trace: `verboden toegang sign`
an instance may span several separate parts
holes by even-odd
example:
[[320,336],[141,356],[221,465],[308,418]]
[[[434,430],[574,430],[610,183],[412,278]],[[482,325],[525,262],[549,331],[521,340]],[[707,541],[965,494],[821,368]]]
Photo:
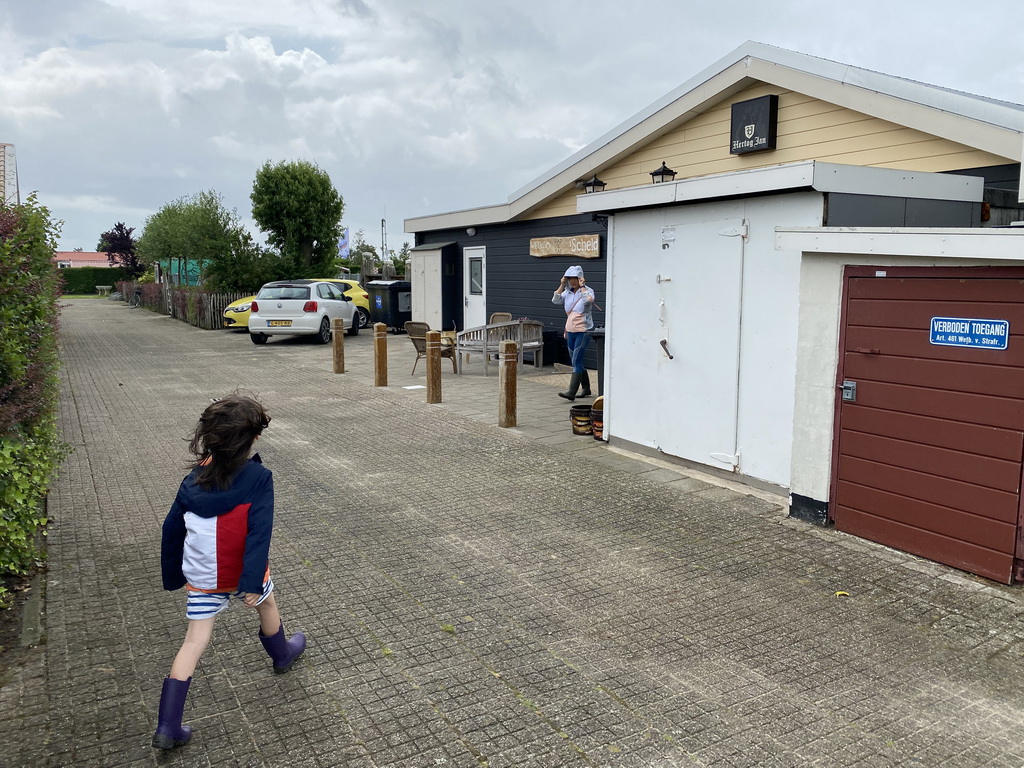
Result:
[[932,317],[930,325],[930,343],[938,345],[994,349],[1003,350],[1007,348],[1009,336],[1009,321],[1004,320],[962,318]]

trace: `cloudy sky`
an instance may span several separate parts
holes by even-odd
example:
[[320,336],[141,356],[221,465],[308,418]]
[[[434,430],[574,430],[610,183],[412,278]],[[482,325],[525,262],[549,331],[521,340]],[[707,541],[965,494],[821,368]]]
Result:
[[882,72],[1015,102],[1024,102],[1024,46],[1021,42],[1020,1],[816,0],[412,0],[0,0],[0,142],[15,143],[22,197],[34,189],[64,226],[59,248],[94,250],[99,234],[120,220],[142,232],[147,217],[165,203],[203,190],[216,190],[252,229],[249,194],[256,169],[266,161],[307,159],[326,169],[345,201],[344,223],[379,248],[382,218],[387,220],[389,248],[401,247],[404,218],[500,203],[516,190],[750,39]]

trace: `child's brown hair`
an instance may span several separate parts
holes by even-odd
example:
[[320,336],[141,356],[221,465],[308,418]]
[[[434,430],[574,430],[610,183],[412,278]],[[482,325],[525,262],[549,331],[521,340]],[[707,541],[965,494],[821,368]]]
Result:
[[190,452],[197,458],[194,465],[197,469],[197,484],[205,490],[229,488],[235,475],[248,460],[250,451],[255,440],[269,424],[271,419],[261,404],[252,396],[236,392],[228,396],[214,401],[203,411],[189,445]]

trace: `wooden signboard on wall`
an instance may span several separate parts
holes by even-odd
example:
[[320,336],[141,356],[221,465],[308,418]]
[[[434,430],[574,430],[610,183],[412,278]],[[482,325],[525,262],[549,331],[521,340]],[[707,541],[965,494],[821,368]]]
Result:
[[530,256],[541,258],[560,256],[568,256],[577,258],[592,259],[600,257],[600,235],[596,234],[562,237],[530,238]]

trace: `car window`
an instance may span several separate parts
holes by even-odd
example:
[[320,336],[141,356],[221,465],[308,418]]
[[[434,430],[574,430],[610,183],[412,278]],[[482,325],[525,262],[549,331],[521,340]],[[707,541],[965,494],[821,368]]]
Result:
[[298,286],[266,286],[261,289],[257,295],[257,299],[272,300],[305,300],[309,298],[309,288]]
[[335,298],[332,294],[330,286],[327,284],[319,284],[317,287],[317,292],[320,298],[328,299]]

